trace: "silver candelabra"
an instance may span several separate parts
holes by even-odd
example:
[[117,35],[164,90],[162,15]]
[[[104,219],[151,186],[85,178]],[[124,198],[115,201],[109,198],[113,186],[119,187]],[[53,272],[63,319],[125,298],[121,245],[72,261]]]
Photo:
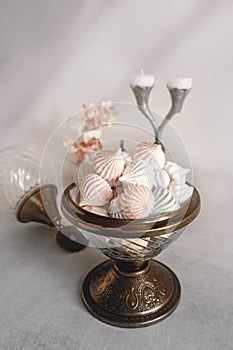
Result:
[[192,89],[186,89],[174,88],[167,85],[167,87],[171,97],[171,106],[169,111],[163,120],[160,125],[158,125],[152,112],[149,106],[149,97],[154,85],[147,87],[148,86],[130,85],[136,99],[138,108],[148,120],[153,128],[155,143],[161,143],[161,136],[168,122],[173,118],[175,114],[180,113],[182,110],[183,104],[186,97],[191,90]]

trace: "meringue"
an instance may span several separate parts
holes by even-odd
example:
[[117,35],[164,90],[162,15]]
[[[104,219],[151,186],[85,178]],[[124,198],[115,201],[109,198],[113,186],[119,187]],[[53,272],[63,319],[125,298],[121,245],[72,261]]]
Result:
[[155,170],[154,173],[154,187],[157,188],[167,188],[169,186],[170,182],[170,178],[168,173],[164,170]]
[[93,164],[90,160],[89,156],[88,155],[80,165],[77,172],[76,173],[74,177],[74,180],[75,184],[80,185],[83,180],[88,174],[95,173],[95,169]]
[[110,217],[114,218],[123,219],[125,218],[125,216],[121,208],[120,202],[120,198],[119,197],[115,197],[117,198],[112,199],[110,203],[108,212]]
[[190,186],[187,184],[186,183],[180,184],[175,181],[172,181],[169,187],[169,189],[170,193],[174,196],[179,204],[181,204],[188,200],[192,195],[193,193],[193,186]]
[[141,159],[145,160],[152,166],[153,170],[158,170],[163,168],[165,164],[165,155],[162,149],[161,145],[152,143],[153,142],[142,142],[136,146],[136,151],[133,156],[133,160],[137,160]]
[[126,168],[123,174],[119,179],[124,184],[140,184],[145,186],[149,188],[152,188],[154,181],[154,176],[153,171],[151,167],[147,161],[143,160],[139,160],[135,161],[132,161]]
[[115,151],[111,150],[91,152],[80,165],[75,177],[75,182],[79,187],[80,190],[77,199],[77,203],[85,209],[96,214],[113,218],[122,219],[139,219],[147,217],[151,214],[158,215],[170,212],[178,209],[193,193],[193,188],[186,183],[186,176],[189,170],[185,169],[170,161],[165,161],[165,155],[160,145],[149,142],[142,142],[136,146],[136,151],[132,158],[122,147]]
[[82,206],[87,206],[85,205],[94,206],[101,206],[106,204],[111,200],[113,196],[113,192],[109,184],[103,178],[96,174],[88,174],[83,180],[80,185],[80,201],[79,205]]
[[173,162],[168,161],[165,163],[164,170],[169,174],[171,181],[175,181],[177,183],[183,183],[183,185],[186,181],[186,175],[191,171],[188,169],[182,168],[182,167]]
[[178,203],[181,204],[183,203],[191,197],[193,192],[193,187],[186,184],[186,175],[191,171],[188,169],[183,168],[175,163],[171,162],[166,162],[164,168],[166,170],[170,177],[171,181],[169,186],[169,190],[171,194],[175,197]]
[[125,216],[129,218],[134,218],[136,219],[143,218],[149,215],[153,207],[154,203],[154,197],[152,191],[147,187],[143,185],[135,184],[129,184],[125,189],[123,193],[119,196],[121,208]]
[[109,182],[115,182],[122,175],[125,165],[125,159],[122,155],[121,147],[117,152],[115,151],[101,151],[97,152],[94,161],[94,163],[97,174]]
[[160,215],[158,214],[163,214],[169,212],[179,209],[180,205],[179,205],[174,197],[169,191],[168,189],[164,188],[158,188],[160,189],[156,189],[153,191],[154,197],[154,205],[152,210],[153,214]]

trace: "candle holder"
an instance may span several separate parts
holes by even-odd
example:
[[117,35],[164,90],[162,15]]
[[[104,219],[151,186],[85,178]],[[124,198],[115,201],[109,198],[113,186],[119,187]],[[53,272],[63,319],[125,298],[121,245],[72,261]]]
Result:
[[155,143],[159,143],[158,135],[159,137],[157,123],[155,118],[149,107],[149,97],[154,85],[150,86],[149,87],[136,85],[137,86],[130,85],[136,99],[138,108],[148,120],[150,123],[152,127],[154,133]]
[[171,97],[172,104],[171,102],[171,107],[168,113],[164,119],[163,120],[158,129],[158,136],[161,138],[162,133],[164,130],[169,121],[176,115],[174,114],[180,113],[182,110],[183,104],[186,97],[191,90],[190,89],[186,89],[170,88],[168,85],[168,89]]
[[162,134],[166,126],[171,119],[178,113],[182,111],[183,104],[186,97],[191,90],[191,88],[186,89],[182,89],[174,87],[167,86],[170,94],[171,100],[171,107],[169,111],[159,126],[158,127],[154,116],[149,106],[149,97],[154,85],[148,87],[144,86],[135,85],[130,85],[133,92],[135,96],[138,108],[149,121],[152,127],[154,133],[155,143],[159,143],[162,144],[161,139]]
[[110,259],[94,268],[85,278],[82,288],[82,298],[87,308],[95,317],[104,322],[115,326],[132,328],[146,326],[159,321],[168,316],[174,311],[180,300],[181,290],[179,281],[175,274],[165,265],[152,259],[176,240],[180,235],[185,227],[196,218],[200,209],[200,197],[198,192],[195,188],[191,199],[182,205],[180,209],[164,215],[148,217],[144,219],[130,220],[105,217],[91,213],[78,206],[75,202],[77,188],[75,184],[71,184],[64,192],[62,199],[62,210],[67,219],[87,236],[89,240]]

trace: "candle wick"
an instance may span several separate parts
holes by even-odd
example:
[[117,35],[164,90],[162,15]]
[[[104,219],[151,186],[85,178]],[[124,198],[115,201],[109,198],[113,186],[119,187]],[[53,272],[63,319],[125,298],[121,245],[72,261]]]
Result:
[[141,69],[140,70],[141,75],[144,75],[144,71],[145,70]]

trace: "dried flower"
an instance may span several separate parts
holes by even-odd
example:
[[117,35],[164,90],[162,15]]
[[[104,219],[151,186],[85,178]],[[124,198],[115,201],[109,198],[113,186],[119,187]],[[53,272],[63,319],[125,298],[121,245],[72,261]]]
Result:
[[83,105],[85,112],[83,116],[84,122],[87,128],[98,128],[102,126],[100,125],[107,124],[108,124],[112,122],[116,114],[115,108],[113,106],[111,101],[104,101],[99,105],[95,105],[92,103],[86,104],[88,105]]
[[83,134],[79,140],[75,141],[72,139],[68,139],[63,142],[63,146],[68,149],[68,154],[72,160],[79,164],[83,161],[88,154],[93,151],[97,151],[102,149],[101,138],[101,126],[104,124],[110,124],[113,120],[116,114],[115,108],[110,100],[108,100],[103,102],[99,105],[95,105],[91,103],[83,105],[85,111],[81,119],[70,122],[70,130],[72,131],[77,130],[77,135]]
[[102,145],[99,139],[98,139],[94,137],[89,139],[88,140],[86,143],[82,137],[79,141],[74,142],[70,145],[69,152],[68,151],[69,156],[73,157],[77,163],[78,164],[82,163],[87,155],[92,152],[97,151],[102,149]]

